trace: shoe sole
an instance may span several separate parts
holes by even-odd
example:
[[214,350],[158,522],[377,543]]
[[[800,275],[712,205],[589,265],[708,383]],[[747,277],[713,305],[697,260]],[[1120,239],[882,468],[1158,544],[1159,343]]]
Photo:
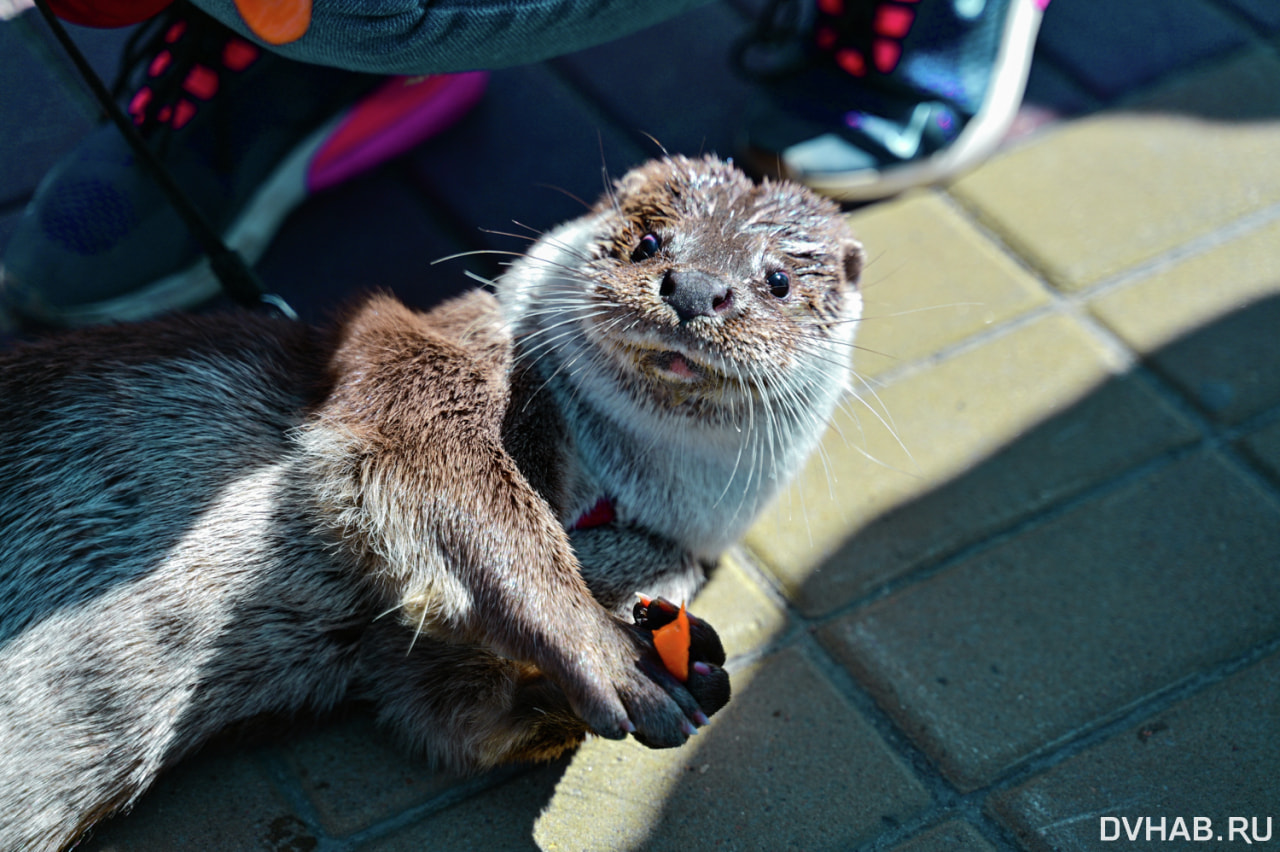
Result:
[[[970,169],[989,157],[998,147],[1011,127],[1023,99],[1043,10],[1040,4],[1032,0],[1015,0],[1005,24],[992,73],[992,84],[980,108],[953,144],[934,156],[917,162],[909,162],[886,169],[827,175],[808,173],[786,176],[834,199],[851,202],[871,201],[894,195],[911,188],[939,183]],[[779,163],[780,168],[786,173],[785,163]]]
[[[222,236],[225,243],[251,266],[261,258],[288,215],[309,196],[320,190],[313,188],[312,165],[318,153],[359,107],[357,103],[314,131],[287,155],[253,195]],[[223,289],[206,256],[202,257],[190,266],[116,298],[59,310],[56,316],[39,318],[60,325],[76,326],[115,322],[137,321],[168,312],[192,308],[217,296]],[[485,87],[484,75],[459,75],[458,90],[445,108],[449,111],[447,119],[432,123],[432,134],[441,132],[462,117],[479,98]],[[324,189],[356,176],[357,172],[352,171],[335,180],[325,181]],[[361,172],[391,157],[389,155],[368,160]]]

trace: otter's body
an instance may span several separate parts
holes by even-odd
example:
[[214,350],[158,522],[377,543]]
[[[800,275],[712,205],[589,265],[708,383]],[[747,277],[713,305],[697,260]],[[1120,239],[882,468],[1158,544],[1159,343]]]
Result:
[[326,330],[250,316],[175,318],[132,327],[94,329],[0,354],[0,804],[0,848],[62,849],[100,818],[133,802],[161,770],[231,723],[262,714],[325,710],[350,698],[366,699],[410,747],[461,769],[554,756],[594,732],[674,746],[728,698],[722,651],[694,647],[701,665],[683,686],[663,670],[644,632],[621,618],[638,592],[691,598],[706,569],[812,449],[842,388],[858,298],[853,288],[862,255],[831,206],[789,185],[756,187],[723,163],[675,158],[632,172],[591,214],[542,238],[499,284],[499,299],[479,291],[420,315],[383,296],[367,300]]

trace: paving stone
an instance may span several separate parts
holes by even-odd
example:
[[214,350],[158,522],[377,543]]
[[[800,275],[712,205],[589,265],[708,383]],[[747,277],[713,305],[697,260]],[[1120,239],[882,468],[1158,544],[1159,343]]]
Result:
[[1023,105],[1032,104],[1052,110],[1059,116],[1076,115],[1096,108],[1099,102],[1087,92],[1056,64],[1033,57],[1023,98]]
[[[1272,655],[1233,677],[1163,711],[1013,789],[994,798],[989,809],[1033,852],[1070,852],[1121,847],[1227,849],[1274,848],[1280,832],[1280,736],[1280,656]],[[1131,832],[1143,816],[1154,823],[1152,842],[1147,842],[1146,823],[1136,844],[1128,839],[1122,817]],[[1244,819],[1243,833],[1231,834],[1232,817]],[[1196,817],[1210,820],[1197,827]],[[1157,828],[1164,826],[1164,843]],[[1174,834],[1182,820],[1182,834]]]
[[1275,503],[1212,454],[1192,454],[971,558],[956,567],[827,626],[821,640],[874,694],[880,704],[956,785],[966,791],[988,784],[1016,765],[1184,678],[1234,657],[1280,631],[1280,516]]
[[1168,375],[1205,410],[1220,420],[1234,422],[1266,409],[1280,400],[1280,375],[1275,368],[1280,352],[1280,342],[1274,337],[1275,329],[1280,326],[1280,298],[1271,298],[1247,310],[1240,311],[1213,325],[1200,330],[1157,354],[1153,359],[1154,364]]
[[[728,61],[732,44],[748,27],[725,3],[713,3],[624,38],[569,56],[557,62],[588,95],[612,113],[619,127],[653,155],[661,153],[643,134],[652,135],[667,152],[694,155],[713,152],[727,158],[734,155],[745,109],[761,95],[760,87],[734,75]],[[683,109],[672,96],[689,88],[696,85],[698,109]],[[677,59],[682,56],[706,56],[709,61],[698,63],[696,80],[690,80],[690,65]]]
[[781,582],[784,592],[809,616],[827,613],[923,563],[978,540],[1047,505],[1167,449],[1194,439],[1197,434],[1139,381],[1112,374],[1115,368],[1089,335],[1069,319],[1053,315],[998,337],[879,390],[878,403],[893,417],[897,438],[856,403],[837,416],[836,427],[825,439],[823,454],[810,462],[797,481],[748,533],[747,545]]
[[1271,0],[1218,0],[1223,4],[1244,14],[1266,30],[1280,30],[1280,7]]
[[493,258],[466,258],[433,265],[433,261],[470,249],[428,211],[414,189],[405,185],[401,169],[394,163],[308,200],[291,214],[256,267],[265,285],[277,292],[306,317],[320,320],[358,293],[388,289],[411,306],[424,308],[477,285],[464,274],[467,268],[490,277],[499,270]]
[[929,796],[868,724],[798,651],[791,649],[768,658],[762,665],[734,675],[735,698],[692,742],[677,750],[651,751],[629,740],[621,743],[596,740],[586,744],[574,758],[534,830],[535,841],[545,850],[614,849],[708,849],[771,850],[847,848],[875,836],[885,825],[901,822],[929,804]]
[[691,611],[708,621],[718,632],[727,654],[731,659],[761,649],[783,632],[787,624],[787,616],[777,604],[763,591],[743,565],[747,555],[735,550],[725,555],[708,583],[699,593],[691,605]]
[[994,852],[993,848],[971,824],[962,820],[953,820],[935,827],[893,848],[893,852]]
[[1208,235],[1244,215],[1280,201],[1280,159],[1271,155],[1280,144],[1280,86],[1280,58],[1259,48],[1183,80],[1119,112],[1106,112],[1071,124],[999,156],[953,185],[952,190],[1018,253],[1059,287],[1076,291]]
[[849,217],[852,227],[867,248],[868,262],[861,286],[866,301],[863,320],[859,324],[854,366],[860,376],[872,376],[938,351],[1048,301],[1041,285],[986,239],[952,207],[934,193],[916,193],[894,202],[872,206]]
[[1004,144],[1027,137],[1033,132],[1038,131],[1055,122],[1087,112],[1097,107],[1097,101],[1056,67],[1042,60],[1033,60],[1022,104],[1011,128],[1005,137]]
[[[580,215],[604,192],[603,168],[612,179],[647,157],[645,153],[590,111],[588,105],[542,64],[493,73],[487,93],[474,111],[448,133],[424,143],[407,157],[418,187],[447,214],[473,228],[515,233],[515,237],[476,232],[482,244],[504,250],[522,251],[534,234]],[[652,131],[660,136],[662,127]]]
[[1275,222],[1094,300],[1089,308],[1127,343],[1177,383],[1206,411],[1225,421],[1236,422],[1280,401],[1280,341],[1274,331],[1280,327],[1280,258],[1275,251],[1280,242],[1280,222]]
[[556,784],[565,770],[562,761],[532,771],[439,812],[424,820],[380,839],[358,846],[360,852],[420,852],[424,850],[448,850],[452,852],[481,852],[538,850],[533,838],[535,821],[554,793]]
[[1280,420],[1240,440],[1240,444],[1246,452],[1262,465],[1274,478],[1280,481]]
[[168,852],[172,850],[218,849],[222,852],[305,852],[317,849],[319,840],[302,819],[291,809],[257,767],[249,753],[239,752],[221,757],[211,751],[185,762],[161,778],[131,813],[102,824],[88,843],[76,848],[89,852]]
[[388,736],[377,730],[366,715],[353,715],[351,719],[316,730],[290,743],[281,750],[329,833],[339,836],[351,834],[412,807],[423,804],[462,782],[461,778],[442,771],[434,771],[424,762],[404,754]]
[[21,207],[13,207],[0,214],[0,257],[6,248],[21,215]]
[[1066,65],[1100,97],[1113,98],[1156,79],[1170,71],[1243,44],[1248,31],[1209,3],[1201,0],[1172,0],[1162,3],[1129,3],[1120,11],[1105,0],[1074,0],[1051,4],[1045,15],[1038,46]]

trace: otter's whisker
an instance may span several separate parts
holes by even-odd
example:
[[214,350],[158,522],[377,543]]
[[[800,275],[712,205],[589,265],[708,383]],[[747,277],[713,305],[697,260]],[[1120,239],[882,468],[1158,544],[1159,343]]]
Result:
[[477,256],[486,256],[490,255],[522,258],[524,253],[507,250],[497,249],[476,249],[443,256],[430,261],[428,265],[432,266],[463,258]]

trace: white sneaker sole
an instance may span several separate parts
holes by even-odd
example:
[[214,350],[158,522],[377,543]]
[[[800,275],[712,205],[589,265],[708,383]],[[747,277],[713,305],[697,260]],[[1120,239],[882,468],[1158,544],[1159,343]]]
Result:
[[926,159],[908,162],[885,169],[826,174],[787,169],[784,153],[779,165],[783,175],[830,197],[843,201],[868,201],[891,196],[910,188],[942,182],[968,170],[989,157],[998,147],[1012,125],[1022,101],[1043,11],[1034,0],[1015,0],[1006,21],[991,78],[991,85],[981,106],[953,144]]
[[[284,159],[258,189],[223,235],[224,242],[250,265],[256,263],[264,253],[285,219],[309,194],[306,181],[309,166],[316,152],[346,116],[344,111],[313,132]],[[116,298],[60,310],[56,317],[48,318],[60,325],[77,326],[103,323],[136,321],[169,312],[194,307],[218,295],[223,290],[206,256],[202,256],[190,266]]]

